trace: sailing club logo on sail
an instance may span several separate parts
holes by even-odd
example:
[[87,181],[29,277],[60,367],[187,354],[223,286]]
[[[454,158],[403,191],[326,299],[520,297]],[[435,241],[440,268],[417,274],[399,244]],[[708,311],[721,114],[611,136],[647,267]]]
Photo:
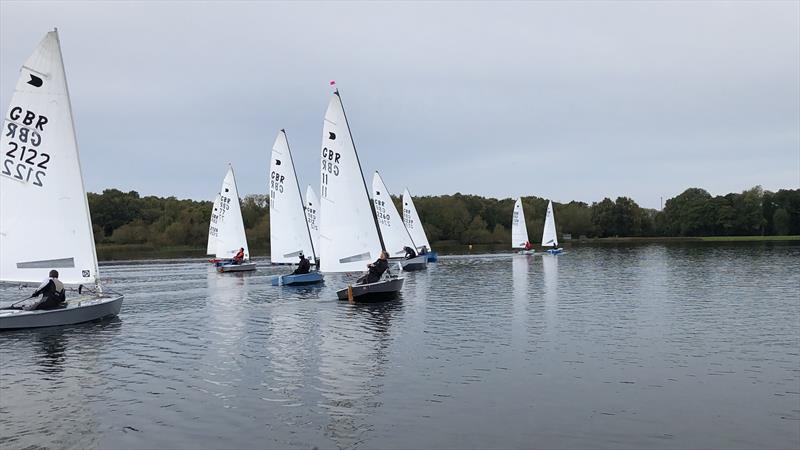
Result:
[[19,106],[12,106],[3,127],[4,133],[3,137],[7,139],[8,146],[3,149],[4,157],[0,174],[24,183],[32,182],[34,186],[42,187],[50,160],[50,154],[39,151],[45,126],[49,121],[47,117],[25,109]]
[[[337,176],[338,178],[340,172],[339,168],[341,156],[340,152],[335,152],[323,146],[322,153],[322,181],[321,192],[323,197],[327,198],[327,188],[329,175]],[[335,139],[335,135],[331,133],[331,139]]]

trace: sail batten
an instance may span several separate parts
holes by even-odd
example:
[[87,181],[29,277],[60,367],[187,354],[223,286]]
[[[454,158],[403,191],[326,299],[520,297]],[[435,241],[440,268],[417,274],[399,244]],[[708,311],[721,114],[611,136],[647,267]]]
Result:
[[47,34],[21,68],[17,84],[2,125],[0,163],[0,281],[28,283],[40,281],[47,277],[50,269],[59,269],[59,280],[69,285],[97,283],[98,269],[93,232],[83,180],[70,100],[58,35],[54,31]]

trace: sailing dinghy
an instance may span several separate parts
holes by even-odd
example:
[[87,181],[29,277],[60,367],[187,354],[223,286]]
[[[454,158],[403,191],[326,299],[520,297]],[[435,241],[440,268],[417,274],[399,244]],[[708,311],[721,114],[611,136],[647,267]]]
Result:
[[[217,269],[220,273],[229,272],[237,272],[252,271],[256,269],[256,264],[248,260],[250,256],[242,217],[238,191],[232,166],[230,164],[219,193],[220,201],[218,223],[218,232],[215,255],[217,259],[222,260]],[[233,259],[241,247],[244,249],[244,258],[238,265]]]
[[[379,173],[376,171],[373,177],[373,204],[383,240],[390,258],[402,257],[405,253],[405,247],[415,249],[416,247],[410,234],[403,222]],[[428,256],[423,254],[412,258],[399,260],[400,267],[406,271],[422,270],[427,268]]]
[[[270,243],[272,263],[285,264],[296,264],[302,254],[312,262],[316,261],[316,256],[295,169],[285,130],[280,130],[272,148],[270,168]],[[276,276],[272,280],[272,285],[303,285],[323,282],[323,275],[317,271],[304,274]]]
[[82,295],[79,287],[79,297],[67,298],[66,306],[56,309],[27,311],[15,306],[0,310],[0,330],[68,325],[115,316],[120,312],[123,295],[103,291],[99,283],[98,263],[86,193],[84,188],[69,96],[58,35],[56,30],[48,33],[23,66],[7,115],[4,119],[0,141],[3,150],[0,177],[0,281],[36,285],[47,278],[51,268],[59,272],[59,280],[67,286],[95,286],[93,295]]
[[541,245],[546,248],[546,252],[550,254],[559,254],[563,252],[563,249],[558,247],[558,243],[556,231],[556,227],[553,210],[552,201],[549,201],[547,209],[545,222],[543,232]]
[[512,215],[512,225],[511,229],[512,237],[512,249],[520,249],[517,254],[534,254],[535,250],[531,249],[527,229],[521,197],[516,199]]
[[414,204],[412,197],[407,188],[403,191],[403,221],[412,239],[418,246],[416,249],[419,252],[426,252],[421,254],[426,254],[429,262],[436,262],[438,259],[438,253],[432,250],[420,219]]
[[[385,250],[376,224],[363,174],[339,93],[335,91],[329,103],[324,120],[321,157],[320,251],[321,255],[321,271],[326,272],[361,272]],[[388,269],[378,282],[349,286],[336,292],[338,299],[356,301],[385,300],[395,297],[403,285],[404,278],[391,275]]]

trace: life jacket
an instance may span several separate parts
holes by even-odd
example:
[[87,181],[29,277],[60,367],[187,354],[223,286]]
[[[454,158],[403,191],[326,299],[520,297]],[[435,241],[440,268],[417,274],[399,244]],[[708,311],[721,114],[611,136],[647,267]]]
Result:
[[56,278],[50,278],[50,279],[45,287],[41,289],[42,300],[36,307],[36,309],[41,310],[52,309],[60,307],[62,303],[64,303],[66,299],[64,286],[62,282]]

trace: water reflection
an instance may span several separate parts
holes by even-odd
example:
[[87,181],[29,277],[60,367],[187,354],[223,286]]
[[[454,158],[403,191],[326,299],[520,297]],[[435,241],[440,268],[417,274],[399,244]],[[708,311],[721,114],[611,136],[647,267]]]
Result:
[[541,256],[543,270],[544,286],[545,320],[550,328],[556,324],[556,316],[558,304],[558,264],[559,256],[555,255],[545,254]]
[[348,448],[358,445],[372,428],[369,418],[382,404],[379,398],[383,392],[385,371],[388,360],[388,350],[391,342],[390,329],[391,322],[402,310],[402,298],[394,301],[370,304],[340,304],[335,321],[325,321],[321,328],[319,383],[318,389],[323,397],[319,405],[326,413],[325,436],[334,441],[339,448]]
[[514,255],[512,258],[513,300],[512,331],[515,343],[519,344],[523,342],[521,339],[526,332],[527,316],[527,308],[530,300],[529,291],[529,271],[532,257],[527,255]]

